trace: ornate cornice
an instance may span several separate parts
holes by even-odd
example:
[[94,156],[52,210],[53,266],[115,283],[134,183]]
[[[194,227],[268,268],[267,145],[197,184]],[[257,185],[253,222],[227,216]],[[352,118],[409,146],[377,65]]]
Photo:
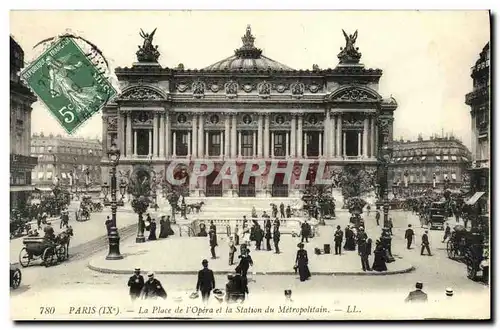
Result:
[[137,85],[128,86],[116,99],[116,101],[130,100],[135,101],[164,101],[168,100],[168,96],[161,90],[156,87],[152,86],[144,85],[141,84]]
[[350,85],[346,86],[342,86],[325,97],[325,100],[336,103],[378,103],[382,101],[382,97],[374,90],[365,86],[357,85]]

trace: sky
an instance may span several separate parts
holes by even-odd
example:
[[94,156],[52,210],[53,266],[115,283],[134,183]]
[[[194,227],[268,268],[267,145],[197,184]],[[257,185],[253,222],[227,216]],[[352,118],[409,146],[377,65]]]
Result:
[[[379,92],[384,97],[394,96],[400,107],[395,111],[394,138],[416,139],[419,134],[425,136],[452,132],[470,148],[470,108],[464,103],[465,95],[472,90],[471,67],[490,38],[489,13],[484,11],[229,11],[10,11],[10,32],[24,49],[27,64],[39,53],[32,47],[41,40],[69,30],[91,41],[101,49],[113,68],[130,66],[136,61],[135,52],[142,39],[138,34],[141,28],[147,32],[157,28],[154,40],[161,54],[159,61],[163,67],[173,67],[182,62],[186,68],[202,68],[233,55],[233,51],[241,46],[241,38],[249,23],[256,38],[255,45],[263,50],[263,55],[296,69],[311,69],[314,63],[322,69],[335,67],[338,63],[337,55],[345,43],[342,29],[349,33],[358,30],[357,46],[362,54],[361,62],[368,68],[383,69]],[[32,113],[32,131],[67,135],[44,106],[37,102]],[[102,124],[100,113],[79,128],[75,136],[101,137]]]

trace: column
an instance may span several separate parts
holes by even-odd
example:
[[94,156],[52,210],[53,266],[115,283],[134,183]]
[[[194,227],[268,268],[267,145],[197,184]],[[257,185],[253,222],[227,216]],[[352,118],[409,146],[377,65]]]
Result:
[[233,114],[232,117],[231,137],[231,158],[236,158],[237,154],[237,121],[236,114]]
[[175,157],[176,157],[176,133],[174,130],[173,134],[172,143],[172,156]]
[[303,118],[302,114],[299,114],[298,117],[298,124],[296,140],[298,144],[297,147],[297,156],[298,158],[302,158],[303,156],[303,148],[302,144],[303,140],[303,136],[302,132],[303,126]]
[[330,155],[330,137],[329,139],[330,133],[330,113],[329,109],[327,109],[324,121],[324,129],[323,136],[324,140],[325,141],[321,141],[321,134],[320,136],[320,153],[321,157],[323,154],[321,151],[322,150],[321,146],[323,142],[324,151],[324,155],[327,157],[331,156]]
[[134,130],[133,148],[133,153],[134,157],[137,156],[137,130]]
[[[323,145],[322,134],[320,131],[319,136],[318,142],[319,144],[319,157],[322,157],[323,155]],[[326,133],[325,134],[326,136]]]
[[262,158],[263,137],[263,117],[264,116],[260,115],[258,117],[258,134],[257,138],[258,142],[257,149],[257,154],[258,158]]
[[362,136],[361,132],[358,132],[358,154],[357,152],[358,157],[361,156],[361,142]]
[[[102,139],[103,143],[102,144],[102,153],[103,157],[107,157],[108,141],[108,133],[107,126],[108,117],[103,115],[102,120],[103,125],[102,130]],[[125,150],[121,148],[121,152],[123,152],[125,158]]]
[[152,155],[152,139],[153,141],[152,130],[150,129],[148,130],[149,138],[149,151],[148,155]]
[[[345,134],[343,134],[342,129],[342,117],[340,113],[337,117],[337,126],[336,131],[337,135],[336,148],[336,157],[340,157],[345,154]],[[343,136],[343,144],[341,144],[342,138]],[[343,145],[343,150],[342,148]]]
[[224,152],[223,154],[224,148],[224,136],[222,130],[220,133],[220,153],[219,155],[222,159]]
[[292,115],[291,121],[290,138],[290,155],[292,158],[296,157],[296,117],[293,113]]
[[347,133],[343,132],[343,144],[342,153],[343,157],[346,157],[346,134]]
[[238,158],[242,158],[241,157],[242,152],[241,154],[242,141],[242,134],[240,130],[238,133]]
[[166,151],[166,155],[168,158],[171,154],[172,147],[171,136],[171,120],[170,115],[167,111],[165,118],[166,118],[165,133],[165,141]]
[[336,155],[336,146],[337,136],[336,129],[336,120],[335,115],[334,115],[330,117],[330,128],[331,130],[330,135],[328,139],[330,140],[329,147],[329,157],[335,157]]
[[368,156],[368,143],[369,125],[369,120],[367,116],[364,120],[363,137],[363,146],[362,153],[364,158],[367,158]]
[[159,148],[160,148],[159,152],[159,156],[160,158],[164,158],[165,156],[165,144],[164,146],[165,138],[165,115],[166,114],[162,113],[160,115],[160,121],[159,140]]
[[205,115],[201,114],[199,116],[199,121],[198,140],[198,157],[200,157],[200,158],[204,156],[204,116]]
[[273,131],[271,134],[271,158],[274,158],[274,141],[275,135]]
[[227,158],[231,157],[230,156],[230,117],[227,113],[226,115],[225,120],[225,128],[224,135],[225,133],[224,150],[224,156]]
[[257,138],[256,133],[255,131],[252,131],[253,145],[252,152],[253,150],[253,157],[256,157],[257,142],[256,139]]
[[197,120],[197,116],[195,113],[192,117],[192,129],[191,134],[192,138],[190,141],[188,138],[188,144],[192,144],[192,155],[195,159],[196,158],[199,156],[198,153],[198,143]]
[[269,147],[270,129],[270,121],[269,114],[265,114],[264,136],[264,147],[263,145],[264,151],[264,158],[269,158],[269,151],[270,145]]
[[209,131],[205,132],[205,154],[201,156],[204,157],[206,156],[208,159],[209,153],[209,136],[208,132]]
[[126,144],[126,157],[132,157],[133,154],[137,154],[136,153],[132,151],[134,150],[133,145],[133,141],[132,143],[133,137],[131,113],[127,113],[126,116],[126,132],[125,136]]
[[304,151],[303,156],[305,158],[307,158],[308,146],[307,141],[308,143],[308,134],[309,133],[305,132],[303,138],[304,142],[303,143],[304,147]]
[[379,140],[379,130],[378,125],[375,125],[375,149],[376,147],[375,152],[375,157],[378,157],[378,153],[379,143],[380,143]]
[[159,117],[159,113],[154,113],[153,120],[153,151],[152,155],[153,157],[157,157],[158,153],[158,127]]
[[287,159],[289,156],[289,134],[290,133],[286,132],[286,138],[285,151],[285,155]]
[[187,156],[188,158],[195,157],[197,157],[191,154],[192,153],[191,142],[190,144],[191,138],[191,132],[188,131],[187,134],[187,142],[188,140],[187,147]]

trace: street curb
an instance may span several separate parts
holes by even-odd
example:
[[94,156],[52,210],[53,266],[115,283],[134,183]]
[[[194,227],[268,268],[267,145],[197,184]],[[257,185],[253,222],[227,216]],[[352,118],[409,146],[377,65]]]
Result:
[[[311,275],[322,276],[380,276],[402,274],[411,272],[415,270],[415,266],[411,266],[401,270],[388,271],[384,272],[365,272],[361,271],[357,272],[311,272]],[[123,270],[119,269],[117,270],[106,268],[99,267],[91,265],[91,261],[87,265],[88,268],[94,271],[107,274],[130,275],[132,271],[130,270]],[[167,275],[197,275],[199,271],[152,271],[156,274]],[[268,272],[256,272],[255,275],[296,275],[296,273],[292,271],[282,272],[284,271],[279,271],[275,272],[272,271]],[[229,271],[213,271],[214,274],[219,275],[225,275],[229,273]],[[145,269],[141,271],[147,272]]]

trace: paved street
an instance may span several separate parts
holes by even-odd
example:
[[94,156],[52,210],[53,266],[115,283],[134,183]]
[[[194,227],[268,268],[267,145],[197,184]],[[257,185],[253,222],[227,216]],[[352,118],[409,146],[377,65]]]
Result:
[[[300,282],[296,275],[257,275],[253,277],[249,287],[252,296],[267,294],[282,296],[284,289],[291,289],[297,297],[303,294],[330,294],[336,297],[347,297],[343,301],[349,297],[358,299],[383,292],[385,301],[390,296],[393,302],[402,301],[408,292],[412,290],[416,281],[423,281],[425,291],[429,293],[429,299],[440,300],[444,297],[445,287],[453,287],[456,299],[475,293],[487,296],[488,287],[480,283],[471,281],[466,278],[465,265],[447,258],[444,244],[440,243],[443,231],[431,231],[431,247],[434,254],[432,257],[422,256],[416,248],[409,251],[402,249],[394,249],[394,255],[408,260],[416,269],[411,273],[382,276],[313,276],[310,281]],[[24,306],[26,301],[37,299],[45,301],[55,301],[51,297],[60,292],[79,292],[96,293],[109,292],[109,296],[120,297],[121,301],[128,299],[126,283],[129,275],[104,274],[92,271],[87,266],[90,258],[80,259],[76,258],[53,267],[33,266],[23,269],[23,283],[16,291],[11,290],[11,299],[13,306]],[[194,289],[196,282],[196,275],[158,275],[171,297],[182,296]],[[418,218],[407,213],[394,213],[393,218],[394,222],[395,246],[402,245],[402,236],[409,222],[413,223],[417,228]],[[374,218],[373,212],[366,221],[369,236],[375,237]],[[134,215],[120,215],[121,223],[132,222],[136,219]],[[220,287],[226,282],[225,275],[216,275],[216,284]],[[104,217],[81,224],[89,226],[95,222],[102,228]],[[487,301],[477,300],[478,304],[486,311]],[[416,228],[417,244],[420,242],[421,229]],[[103,258],[106,254],[105,249],[95,255]],[[183,252],[172,250],[171,253],[179,253],[180,258],[188,250]]]

